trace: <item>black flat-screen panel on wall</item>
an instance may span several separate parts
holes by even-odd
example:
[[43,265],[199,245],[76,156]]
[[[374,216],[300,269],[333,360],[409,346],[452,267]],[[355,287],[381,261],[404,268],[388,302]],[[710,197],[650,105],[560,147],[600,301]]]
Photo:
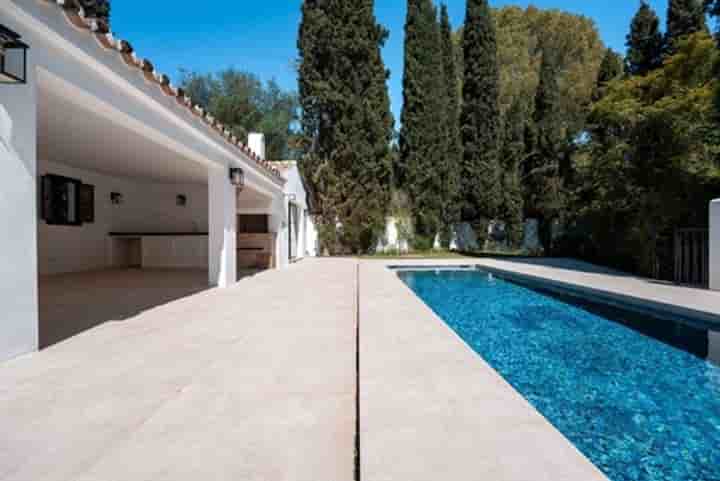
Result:
[[50,174],[42,177],[41,186],[42,184],[42,207],[41,211],[42,217],[48,225],[60,225],[77,226],[82,224],[79,209],[80,192],[82,184],[80,180]]

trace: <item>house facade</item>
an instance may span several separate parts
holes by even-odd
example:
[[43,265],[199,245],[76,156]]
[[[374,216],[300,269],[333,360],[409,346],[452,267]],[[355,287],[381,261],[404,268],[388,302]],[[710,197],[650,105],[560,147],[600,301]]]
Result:
[[0,0],[0,24],[28,45],[24,80],[14,83],[0,83],[0,217],[3,227],[0,291],[4,309],[0,313],[0,361],[38,349],[43,280],[70,273],[112,269],[205,269],[209,286],[226,287],[238,280],[238,216],[250,213],[260,218],[265,229],[265,256],[259,257],[266,267],[281,268],[290,262],[288,182],[279,169],[265,160],[262,135],[255,135],[249,141],[237,138],[160,73],[125,40],[115,38],[103,21],[90,16],[73,0]]
[[287,216],[288,222],[287,243],[287,250],[291,262],[300,260],[306,257],[316,257],[320,251],[319,240],[309,196],[301,173],[298,166],[297,161],[290,160],[270,162],[281,174],[285,180],[285,195],[287,202]]

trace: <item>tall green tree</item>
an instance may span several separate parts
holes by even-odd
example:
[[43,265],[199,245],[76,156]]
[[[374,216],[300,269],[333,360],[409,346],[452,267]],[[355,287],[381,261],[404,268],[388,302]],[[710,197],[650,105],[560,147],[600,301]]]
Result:
[[297,134],[296,125],[298,118],[298,101],[296,92],[286,92],[273,80],[264,83],[254,74],[229,68],[213,74],[200,74],[195,72],[181,71],[181,87],[192,100],[206,109],[240,139],[246,138],[249,132],[257,131],[265,134],[268,159],[277,160],[291,158],[296,155],[292,145]]
[[501,175],[498,156],[499,150],[500,116],[499,99],[499,76],[497,54],[496,31],[487,0],[468,0],[463,38],[464,73],[463,80],[463,103],[461,115],[461,135],[463,144],[462,189],[464,200],[462,216],[463,220],[474,223],[480,236],[483,240],[487,234],[486,223],[497,216],[501,202]]
[[531,6],[525,9],[514,6],[508,6],[492,11],[497,27],[497,40],[500,77],[500,104],[502,113],[508,111],[516,98],[524,99],[523,111],[531,115],[544,51],[549,49],[554,52],[557,64],[558,81],[561,91],[561,111],[569,131],[576,134],[582,132],[590,99],[595,88],[598,68],[605,53],[605,49],[593,19],[554,9],[544,10]]
[[331,253],[351,252],[355,253],[368,251],[385,227],[385,218],[390,200],[392,177],[391,143],[393,131],[393,122],[386,82],[389,74],[384,65],[380,51],[389,33],[376,22],[373,0],[304,0],[302,7],[302,21],[298,38],[299,60],[299,88],[302,111],[302,146],[304,154],[300,165],[317,207],[322,246]]
[[441,31],[442,51],[446,94],[443,102],[446,107],[447,147],[444,154],[446,169],[446,174],[444,179],[443,194],[444,207],[443,212],[443,221],[445,225],[445,232],[449,233],[453,224],[459,220],[460,216],[459,204],[461,179],[460,170],[462,159],[462,140],[460,134],[460,94],[455,45],[453,41],[453,32],[448,13],[447,7],[444,3],[441,7]]
[[502,177],[502,203],[500,209],[499,217],[506,223],[510,244],[514,246],[520,245],[523,236],[524,222],[524,203],[522,185],[522,168],[526,158],[526,150],[525,146],[528,116],[524,109],[526,104],[523,99],[517,98],[504,115],[501,157],[503,162]]
[[600,69],[597,75],[596,87],[593,96],[593,101],[597,101],[603,97],[606,91],[608,83],[620,77],[623,73],[623,63],[624,61],[621,55],[608,48],[600,65]]
[[685,227],[707,227],[708,201],[720,195],[720,173],[717,162],[718,147],[713,138],[718,126],[713,123],[712,98],[718,84],[714,67],[719,58],[716,44],[706,32],[699,32],[676,42],[677,52],[666,59],[662,67],[644,76],[632,76],[609,83],[604,97],[593,105],[591,117],[587,150],[579,159],[579,193],[574,209],[583,228],[578,254],[597,262],[645,275],[672,279],[673,261],[672,242],[674,229]]
[[556,54],[551,49],[545,49],[540,70],[540,80],[535,97],[535,106],[528,144],[529,150],[524,172],[525,182],[525,208],[527,216],[538,218],[540,225],[541,241],[546,249],[551,248],[551,223],[560,217],[564,204],[564,196],[562,164],[564,157],[564,143],[568,140],[564,131],[560,105],[561,101],[558,78]]
[[413,207],[413,215],[416,235],[423,244],[427,244],[443,229],[444,180],[447,176],[447,159],[448,137],[446,113],[446,92],[440,32],[436,10],[431,0],[408,0],[405,36],[402,125],[400,136],[401,187],[408,194]]
[[660,22],[656,13],[645,0],[642,0],[639,9],[632,20],[629,33],[626,38],[627,53],[626,58],[626,71],[632,75],[644,75],[662,65],[662,58],[664,46],[664,40],[659,26]]
[[703,0],[670,0],[667,15],[667,26],[666,30],[667,42],[667,46],[673,54],[675,51],[675,44],[678,40],[686,37],[694,33],[707,30],[704,4]]

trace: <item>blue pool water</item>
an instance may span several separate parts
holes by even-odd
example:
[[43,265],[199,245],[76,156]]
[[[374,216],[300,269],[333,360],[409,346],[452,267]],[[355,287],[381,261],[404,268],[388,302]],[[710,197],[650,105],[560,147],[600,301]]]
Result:
[[720,368],[704,359],[709,356],[720,357],[713,332],[666,320],[546,293],[503,280],[491,280],[483,271],[399,271],[399,277],[453,329],[613,481],[647,480],[690,481],[720,481]]

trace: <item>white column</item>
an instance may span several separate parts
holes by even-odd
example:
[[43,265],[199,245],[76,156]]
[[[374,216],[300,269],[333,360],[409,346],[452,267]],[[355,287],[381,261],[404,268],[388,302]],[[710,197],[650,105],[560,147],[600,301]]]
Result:
[[720,290],[720,199],[715,199],[710,204],[710,220],[709,224],[710,228],[709,245],[710,288],[714,290]]
[[237,229],[236,188],[230,183],[228,166],[223,168],[210,168],[208,173],[209,217],[209,281],[211,285],[223,288],[234,284],[237,280],[236,248],[237,238]]

